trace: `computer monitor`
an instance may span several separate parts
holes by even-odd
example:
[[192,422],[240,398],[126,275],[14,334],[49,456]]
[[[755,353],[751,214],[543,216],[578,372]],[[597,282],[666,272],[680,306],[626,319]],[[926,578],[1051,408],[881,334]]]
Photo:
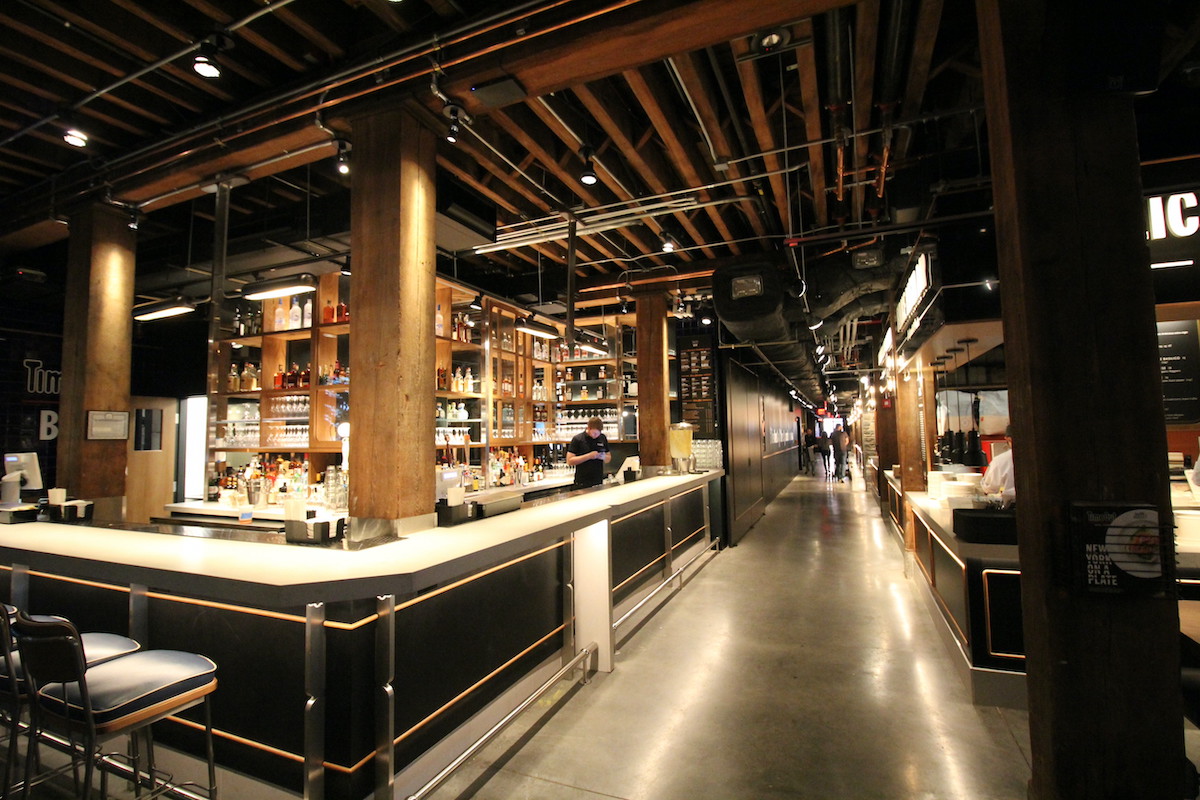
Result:
[[628,442],[615,442],[609,441],[609,448],[611,455],[610,461],[604,465],[604,471],[606,475],[618,474],[626,460],[632,456],[637,456],[639,452],[638,443]]
[[25,453],[8,453],[4,454],[5,468],[5,475],[20,471],[24,473],[21,490],[42,490],[43,484],[37,452],[27,452]]

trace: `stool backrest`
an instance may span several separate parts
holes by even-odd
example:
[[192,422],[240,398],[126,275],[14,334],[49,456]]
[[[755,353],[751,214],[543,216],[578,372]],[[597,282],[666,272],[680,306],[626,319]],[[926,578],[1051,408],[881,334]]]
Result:
[[69,683],[82,681],[86,668],[84,653],[79,633],[68,620],[34,620],[19,610],[13,625],[25,676],[37,687],[52,683]]

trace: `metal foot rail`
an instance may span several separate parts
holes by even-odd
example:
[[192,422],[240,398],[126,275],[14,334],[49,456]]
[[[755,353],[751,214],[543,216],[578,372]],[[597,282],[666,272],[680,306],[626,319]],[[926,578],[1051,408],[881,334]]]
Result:
[[719,544],[719,540],[714,540],[699,553],[686,562],[631,608],[621,617],[612,623],[612,629],[615,630],[624,623],[649,601],[678,577],[693,563]]
[[[572,660],[493,726],[436,775],[414,793],[408,796],[406,800],[421,800],[453,774],[463,764],[501,732],[525,710],[547,692],[565,676],[598,651],[598,646],[594,641],[578,653]],[[583,682],[588,683],[588,669],[585,665]]]

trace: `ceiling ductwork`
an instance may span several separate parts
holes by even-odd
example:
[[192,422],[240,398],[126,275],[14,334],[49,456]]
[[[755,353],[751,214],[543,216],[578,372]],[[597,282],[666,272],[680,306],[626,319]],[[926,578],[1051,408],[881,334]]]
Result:
[[824,390],[811,348],[799,340],[798,331],[803,330],[788,319],[803,314],[799,302],[793,298],[786,285],[783,271],[774,262],[717,268],[713,276],[713,296],[716,313],[724,327],[743,344],[754,346],[756,352],[813,404],[823,403]]

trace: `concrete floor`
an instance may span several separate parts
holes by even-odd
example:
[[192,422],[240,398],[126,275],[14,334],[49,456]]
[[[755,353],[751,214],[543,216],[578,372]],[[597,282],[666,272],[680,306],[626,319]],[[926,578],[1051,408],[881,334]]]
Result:
[[540,714],[531,711],[433,795],[440,800],[599,800],[695,800],[699,798],[832,798],[1024,800],[1030,771],[1026,713],[973,704],[918,592],[925,587],[905,576],[903,555],[858,474],[850,484],[800,476],[788,486],[739,545],[715,557],[669,603],[622,643],[614,673],[595,677],[590,685],[563,690],[572,697],[548,697]]

